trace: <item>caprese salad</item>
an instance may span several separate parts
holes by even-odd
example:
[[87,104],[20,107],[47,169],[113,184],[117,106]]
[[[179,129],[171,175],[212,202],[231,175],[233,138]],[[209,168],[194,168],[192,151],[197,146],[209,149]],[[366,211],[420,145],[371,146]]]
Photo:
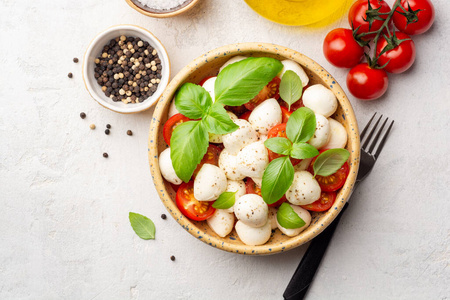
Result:
[[271,58],[249,58],[236,55],[222,66],[218,75],[206,78],[197,85],[188,82],[180,88],[170,106],[168,119],[163,128],[163,136],[168,146],[159,156],[159,164],[162,175],[172,186],[176,192],[176,205],[187,218],[196,221],[205,221],[218,236],[226,237],[234,228],[242,242],[248,245],[262,245],[270,239],[273,230],[278,228],[282,233],[290,237],[298,235],[311,224],[311,212],[326,212],[334,203],[337,191],[343,186],[349,173],[347,142],[347,132],[343,125],[332,118],[338,106],[338,102],[333,92],[321,84],[309,85],[309,78],[301,66],[292,60],[279,61]]

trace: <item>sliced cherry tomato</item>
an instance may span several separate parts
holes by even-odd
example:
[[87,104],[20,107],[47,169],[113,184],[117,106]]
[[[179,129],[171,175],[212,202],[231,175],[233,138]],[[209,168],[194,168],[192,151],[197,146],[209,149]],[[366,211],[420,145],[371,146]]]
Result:
[[245,113],[249,111],[247,109],[244,104],[240,106],[225,106],[225,109],[228,111],[230,111],[239,117],[240,116]]
[[331,64],[337,67],[344,68],[351,68],[358,64],[362,59],[364,55],[364,48],[359,45],[354,39],[352,30],[348,29],[340,28],[336,28],[327,34],[323,44],[323,51],[326,58]]
[[170,183],[170,184],[175,192],[177,192],[180,186],[181,185],[176,185],[172,183]]
[[252,111],[247,111],[247,112],[243,114],[238,118],[243,119],[248,121],[248,119]]
[[[380,20],[375,19],[370,26],[366,13],[368,9],[368,3],[369,1],[372,9],[373,10],[379,9],[378,13],[389,13],[391,10],[390,6],[383,0],[357,0],[352,6],[349,11],[348,16],[349,25],[355,29],[359,28],[357,32],[358,34],[376,31],[380,29],[387,17],[387,15],[379,15]],[[364,39],[368,39],[373,38],[376,34],[372,34],[364,37]]]
[[[286,131],[286,123],[282,123],[280,124],[275,126],[269,130],[268,135],[268,139],[276,137],[282,137],[287,138]],[[275,159],[284,156],[279,154],[278,154],[268,149],[268,153],[269,161],[271,161]],[[300,159],[296,159],[291,157],[290,159],[292,164],[294,166],[300,163],[301,161]]]
[[199,84],[197,85],[203,86],[204,83],[209,79],[215,77],[213,76],[208,76],[204,78],[199,82]]
[[193,185],[194,187],[194,183],[192,180],[187,183],[182,183],[179,188],[176,195],[176,202],[177,206],[183,215],[194,221],[202,221],[207,219],[213,215],[216,209],[212,207],[213,201],[198,201],[194,196]]
[[291,112],[285,107],[281,106],[282,118],[282,123],[287,123],[287,122],[289,118],[292,113],[293,112]]
[[[290,108],[289,112],[291,112],[291,113],[295,111],[299,108],[304,106],[302,99],[301,97],[300,99],[291,105]],[[285,107],[288,108],[288,104],[283,100],[280,98],[279,97],[278,101],[281,107]],[[303,88],[302,95],[303,95],[305,91],[308,87],[309,86],[304,86]]]
[[[316,175],[315,177],[321,188],[322,192],[332,192],[337,190],[341,188],[344,184],[348,176],[350,168],[349,167],[348,162],[345,162],[341,168],[335,173],[331,175],[324,177],[325,176]],[[318,156],[316,156],[311,162],[308,171],[314,175],[313,165]],[[324,149],[319,152],[322,153],[328,149]]]
[[381,56],[380,54],[383,50],[388,44],[388,43],[385,37],[383,37],[378,41],[376,51],[378,59],[378,64],[381,66],[387,65],[384,68],[385,71],[396,74],[404,72],[410,68],[413,64],[415,60],[416,54],[415,45],[412,39],[406,34],[399,31],[395,31],[395,37],[399,40],[406,40],[403,41],[393,49],[385,52]]
[[259,93],[259,94],[247,103],[246,102],[245,106],[248,110],[252,110],[261,103],[266,100],[270,98],[273,98],[278,99],[279,97],[279,85],[281,81],[282,80],[278,77],[274,77]]
[[209,144],[208,148],[206,153],[197,167],[194,171],[193,176],[194,179],[198,173],[203,165],[206,164],[210,164],[218,166],[219,157],[221,150],[219,147],[211,144]]
[[362,63],[352,68],[349,72],[347,76],[347,86],[351,94],[356,97],[362,100],[373,100],[378,98],[382,96],[386,91],[388,87],[388,77],[386,71],[380,69],[376,69],[370,68],[367,63]]
[[[396,27],[401,31],[407,34],[412,35],[421,34],[427,31],[432,25],[434,21],[435,17],[435,10],[433,5],[430,0],[403,0],[400,2],[401,6],[397,8],[393,16],[393,21]],[[411,10],[416,12],[416,18],[414,18],[414,14],[410,15],[413,17],[412,23],[408,24],[406,16],[402,15],[404,13],[403,9],[408,11],[410,6]]]
[[166,143],[170,146],[170,141],[173,131],[179,124],[192,120],[179,113],[168,119],[163,128],[163,136]]
[[306,205],[301,205],[301,207],[305,209],[310,211],[321,212],[326,211],[330,209],[334,203],[336,198],[336,192],[322,192],[320,198],[316,201],[310,204]]
[[[251,178],[247,178],[246,181],[246,194],[256,194],[260,196],[261,196],[261,190]],[[270,204],[267,205],[270,207],[277,207],[287,200],[286,196],[284,194],[284,196],[277,201],[277,202]]]

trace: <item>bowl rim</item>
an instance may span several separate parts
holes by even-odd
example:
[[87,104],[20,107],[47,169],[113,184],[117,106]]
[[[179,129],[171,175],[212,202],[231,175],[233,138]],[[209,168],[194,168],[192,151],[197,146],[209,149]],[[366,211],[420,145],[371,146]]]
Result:
[[157,13],[151,12],[142,8],[135,4],[133,0],[125,0],[130,7],[131,7],[140,13],[147,16],[157,18],[167,18],[176,16],[185,12],[189,10],[196,5],[199,1],[200,0],[191,0],[191,2],[185,6],[177,10],[164,13],[165,12]]
[[[287,251],[308,242],[322,232],[337,216],[342,210],[352,192],[355,183],[359,165],[360,151],[360,143],[358,126],[353,109],[346,95],[338,83],[324,68],[308,57],[290,48],[268,43],[237,43],[223,46],[209,51],[195,59],[178,72],[169,84],[159,100],[155,109],[150,127],[148,146],[148,156],[153,181],[161,200],[174,219],[188,232],[205,243],[219,249],[234,253],[253,255],[268,255]],[[298,62],[305,68],[319,76],[324,80],[324,75],[327,80],[334,83],[329,87],[337,97],[340,105],[344,112],[344,116],[349,125],[347,131],[349,135],[347,143],[352,144],[352,150],[350,154],[350,173],[336,200],[332,210],[328,211],[319,222],[309,225],[316,227],[312,230],[291,238],[284,242],[270,247],[266,244],[257,246],[239,245],[228,242],[225,238],[210,235],[197,227],[187,218],[182,215],[167,191],[159,168],[158,135],[165,107],[172,97],[180,84],[184,83],[191,73],[217,57],[243,55],[250,53],[265,53],[279,55],[285,58],[290,57],[300,57],[306,64]],[[354,138],[350,138],[350,131],[354,134]],[[314,64],[314,70],[310,69]]]
[[[82,72],[82,78],[86,89],[91,97],[100,105],[112,111],[123,114],[132,114],[142,112],[150,108],[156,104],[170,81],[171,73],[171,66],[169,57],[166,49],[159,39],[152,33],[148,30],[140,26],[129,24],[117,24],[109,27],[105,30],[97,34],[91,41],[86,49],[83,57]],[[167,81],[161,83],[154,95],[156,94],[153,101],[149,101],[141,106],[127,106],[123,108],[117,107],[109,103],[105,102],[102,98],[98,96],[88,79],[88,75],[89,69],[87,61],[90,54],[92,53],[94,46],[96,46],[101,38],[110,33],[119,30],[134,30],[140,32],[156,44],[163,50],[161,54],[158,52],[166,62],[168,71]]]

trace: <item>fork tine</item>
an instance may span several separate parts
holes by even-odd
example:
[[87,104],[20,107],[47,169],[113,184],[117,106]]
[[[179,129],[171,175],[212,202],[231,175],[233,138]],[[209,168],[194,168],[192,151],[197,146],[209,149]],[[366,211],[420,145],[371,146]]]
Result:
[[388,118],[386,118],[381,127],[378,131],[373,140],[370,146],[369,147],[368,151],[370,154],[375,147],[382,132],[384,127],[388,120]]
[[362,140],[363,139],[368,128],[369,128],[372,121],[377,113],[378,112],[375,112],[369,121],[364,128],[360,135],[360,139]]
[[376,153],[375,153],[374,157],[377,159],[383,148],[387,138],[394,123],[394,119],[390,124],[380,143]]
[[378,119],[371,131],[370,131],[368,136],[364,143],[361,147],[363,149],[365,149],[371,139],[371,138],[379,123],[383,115],[381,115]]

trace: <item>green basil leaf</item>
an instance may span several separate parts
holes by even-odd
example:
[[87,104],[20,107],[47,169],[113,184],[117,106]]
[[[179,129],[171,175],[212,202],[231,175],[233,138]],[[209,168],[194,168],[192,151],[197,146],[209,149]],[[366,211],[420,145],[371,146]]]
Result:
[[307,142],[314,134],[316,127],[316,120],[314,112],[310,109],[306,107],[301,107],[291,114],[288,120],[286,127],[286,133],[288,138],[294,143],[303,142]]
[[292,149],[290,153],[290,156],[297,159],[305,159],[314,157],[318,155],[319,155],[319,152],[316,148],[309,144],[302,142],[297,143],[293,144]]
[[349,151],[345,149],[339,148],[334,148],[336,149],[331,149],[323,152],[318,156],[313,165],[314,172],[314,176],[318,175],[323,176],[328,176],[333,174],[339,170],[342,166],[348,159],[350,155]]
[[207,112],[209,108],[213,103],[210,95],[203,87],[190,83],[184,83],[179,89],[175,97],[175,105],[178,111],[182,114],[189,118],[194,119],[198,119],[203,117]]
[[151,239],[155,239],[155,226],[153,222],[148,218],[147,217],[137,213],[129,212],[129,219],[132,227],[136,234],[141,238],[145,240]]
[[213,208],[220,209],[227,209],[232,207],[235,203],[236,198],[235,197],[237,191],[235,192],[223,192],[219,197],[212,205]]
[[287,229],[294,229],[299,228],[305,225],[306,224],[304,220],[299,217],[298,215],[288,203],[283,203],[279,208],[277,212],[277,220],[279,224],[283,227]]
[[177,126],[173,132],[171,139],[171,158],[174,169],[178,177],[185,182],[189,181],[194,171],[206,153],[209,143],[209,138],[208,133],[203,122],[197,121],[188,121]]
[[288,108],[290,111],[290,106],[301,98],[303,89],[303,85],[301,80],[299,76],[294,72],[288,69],[283,75],[280,83],[279,90],[280,97],[288,104]]
[[292,143],[286,138],[282,137],[275,137],[273,138],[267,139],[264,143],[265,146],[270,150],[276,153],[283,155],[289,155],[290,152],[292,147]]
[[222,70],[218,75],[215,84],[215,94],[216,102],[221,103],[224,105],[237,106],[243,105],[252,99],[282,70],[283,66],[281,62],[275,59],[266,57],[260,57],[258,58],[248,58],[238,62],[229,65]]
[[205,124],[207,128],[208,132],[216,134],[225,134],[233,132],[240,127],[234,123],[226,112],[222,104],[218,103],[214,103],[211,107],[204,119],[202,120]]
[[279,200],[286,192],[292,184],[294,177],[294,168],[288,156],[284,156],[274,160],[270,162],[263,174],[261,190],[261,194],[264,200],[268,204],[272,204]]

